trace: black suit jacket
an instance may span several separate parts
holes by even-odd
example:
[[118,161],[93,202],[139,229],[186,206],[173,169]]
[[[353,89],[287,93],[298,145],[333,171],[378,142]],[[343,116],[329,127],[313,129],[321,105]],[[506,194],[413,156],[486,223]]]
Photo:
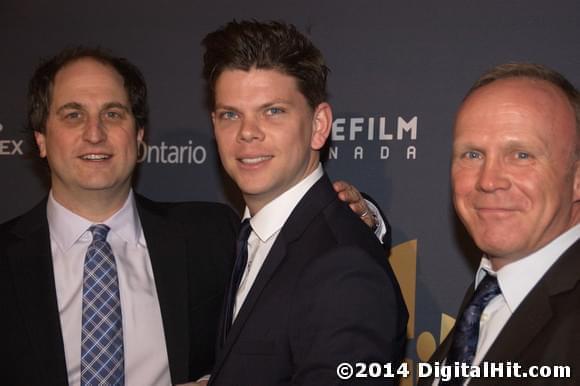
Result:
[[[209,373],[213,364],[215,342],[224,291],[229,275],[239,219],[228,206],[210,203],[157,203],[136,195],[137,208],[150,255],[162,316],[172,382],[181,383]],[[0,319],[0,384],[12,385],[68,385],[63,342],[56,296],[45,200],[29,212],[0,226],[0,308],[2,312]]]
[[[210,384],[233,386],[317,385],[349,384],[364,385],[370,379],[359,379],[341,383],[336,374],[336,366],[342,362],[397,362],[403,358],[407,314],[398,285],[382,248],[373,234],[344,203],[339,202],[328,179],[325,175],[309,190],[294,210],[281,230],[231,328],[224,346],[220,346]],[[377,384],[391,384],[388,380],[380,379]]]
[[[490,348],[483,361],[494,362],[517,362],[523,367],[549,365],[566,365],[571,367],[572,378],[567,379],[555,378],[532,378],[518,379],[514,378],[472,379],[469,385],[510,385],[514,384],[531,385],[577,385],[580,381],[580,241],[577,241],[560,257],[525,298],[510,318]],[[430,362],[443,361],[449,351],[453,329],[431,358]],[[458,315],[460,315],[472,296],[474,283],[468,290]],[[431,385],[433,380],[432,378],[420,380],[419,385]]]

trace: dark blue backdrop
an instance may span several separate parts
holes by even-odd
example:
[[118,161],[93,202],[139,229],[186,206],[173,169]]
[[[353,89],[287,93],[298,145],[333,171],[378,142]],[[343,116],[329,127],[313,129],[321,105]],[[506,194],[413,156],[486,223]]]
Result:
[[[408,357],[414,361],[426,357],[450,325],[479,256],[452,212],[448,173],[453,115],[465,91],[482,71],[498,63],[515,60],[540,62],[559,70],[578,86],[580,78],[580,3],[576,0],[549,2],[536,0],[492,1],[305,1],[277,2],[256,0],[232,2],[217,0],[205,2],[178,0],[169,2],[119,1],[95,1],[2,0],[0,7],[0,182],[0,223],[26,210],[46,194],[46,175],[34,160],[22,155],[28,149],[22,129],[25,116],[25,96],[27,81],[40,57],[50,55],[70,44],[99,44],[129,58],[143,70],[150,88],[151,120],[148,155],[141,164],[136,190],[154,199],[223,201],[238,206],[240,196],[230,190],[219,169],[208,114],[203,105],[200,40],[205,34],[233,18],[281,19],[295,24],[321,48],[332,71],[329,83],[335,117],[330,160],[326,166],[332,177],[346,179],[373,196],[388,215],[393,227],[394,255],[391,259],[402,284],[412,316],[409,331]],[[180,155],[175,147],[187,147]]]

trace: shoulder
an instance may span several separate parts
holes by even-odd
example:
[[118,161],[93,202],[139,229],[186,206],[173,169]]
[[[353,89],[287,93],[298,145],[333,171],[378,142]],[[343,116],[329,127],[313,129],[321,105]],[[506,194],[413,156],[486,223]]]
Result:
[[42,227],[48,227],[48,224],[46,216],[46,197],[33,207],[24,213],[1,224],[0,225],[0,240],[4,241],[10,238],[17,237],[23,237],[27,234]]
[[337,285],[353,289],[374,286],[393,300],[399,301],[400,291],[397,281],[388,260],[388,254],[370,229],[349,209],[347,205],[337,200],[333,199],[316,214],[302,231],[296,240],[287,239],[290,254],[298,258],[292,260],[294,264],[301,265],[299,277],[303,288],[319,288],[322,282],[328,283],[329,288],[336,288]]
[[232,208],[227,205],[221,203],[197,201],[179,202],[160,202],[151,200],[143,196],[136,194],[137,207],[140,212],[145,211],[155,214],[164,218],[185,223],[203,222],[208,223],[224,223],[239,222],[239,217]]
[[349,209],[347,205],[333,198],[305,223],[294,225],[296,229],[300,224],[304,227],[298,231],[287,232],[283,230],[281,234],[289,248],[288,253],[298,258],[291,260],[297,265],[301,265],[304,272],[299,276],[304,280],[312,279],[314,284],[321,278],[332,280],[339,279],[351,274],[360,277],[371,277],[387,286],[396,287],[394,275],[388,261],[388,255],[372,231]]
[[299,243],[305,245],[309,248],[314,246],[318,253],[333,247],[350,245],[373,249],[375,253],[384,254],[382,246],[370,228],[351,210],[347,204],[339,200],[327,176],[325,174],[304,196],[298,204],[286,222],[282,231],[284,239],[290,242],[298,239]]
[[20,220],[24,215],[20,215],[7,221],[1,224],[0,225],[0,238],[7,235],[11,233],[11,232],[14,228],[16,224],[18,224]]
[[385,251],[382,245],[373,232],[345,203],[335,200],[321,212],[321,220],[325,227],[327,232],[332,236],[338,246],[346,247],[350,246],[359,248],[372,255],[376,255],[385,256]]

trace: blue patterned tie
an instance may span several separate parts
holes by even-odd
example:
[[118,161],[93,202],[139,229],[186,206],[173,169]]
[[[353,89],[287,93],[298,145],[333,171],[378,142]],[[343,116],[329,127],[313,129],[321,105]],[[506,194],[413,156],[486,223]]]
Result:
[[[486,275],[484,279],[479,284],[470,302],[464,311],[456,325],[450,350],[448,354],[446,363],[452,365],[456,362],[472,365],[478,342],[480,318],[483,310],[492,299],[501,293],[496,276]],[[440,385],[461,385],[465,380],[461,378],[453,378],[446,382],[441,382]]]
[[118,281],[115,260],[110,244],[105,240],[110,228],[102,223],[90,227],[89,229],[93,235],[93,241],[89,246],[86,254],[84,266],[82,319],[81,356],[81,385],[124,385],[124,359],[121,310]]
[[236,248],[236,257],[224,306],[223,329],[222,333],[223,337],[222,345],[224,344],[233,321],[233,314],[237,291],[244,273],[246,267],[248,255],[248,239],[252,229],[250,223],[249,219],[245,219],[242,223],[238,236]]

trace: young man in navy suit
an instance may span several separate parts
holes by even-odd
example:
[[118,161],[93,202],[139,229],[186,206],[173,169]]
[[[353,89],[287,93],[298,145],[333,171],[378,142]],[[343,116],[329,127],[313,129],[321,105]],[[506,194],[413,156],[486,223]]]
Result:
[[[216,363],[209,383],[215,385],[330,385],[343,383],[336,369],[342,362],[391,363],[394,368],[403,357],[407,314],[398,285],[381,246],[373,235],[346,206],[338,200],[320,163],[320,152],[328,139],[332,122],[332,110],[326,99],[326,76],[328,71],[320,51],[293,26],[275,22],[267,23],[244,21],[230,23],[205,37],[204,74],[208,85],[214,131],[222,164],[242,192],[246,205],[244,219],[249,219],[248,238],[240,240],[242,261],[239,283],[231,281],[232,301],[224,310]],[[395,384],[393,379],[352,378],[352,384]]]

